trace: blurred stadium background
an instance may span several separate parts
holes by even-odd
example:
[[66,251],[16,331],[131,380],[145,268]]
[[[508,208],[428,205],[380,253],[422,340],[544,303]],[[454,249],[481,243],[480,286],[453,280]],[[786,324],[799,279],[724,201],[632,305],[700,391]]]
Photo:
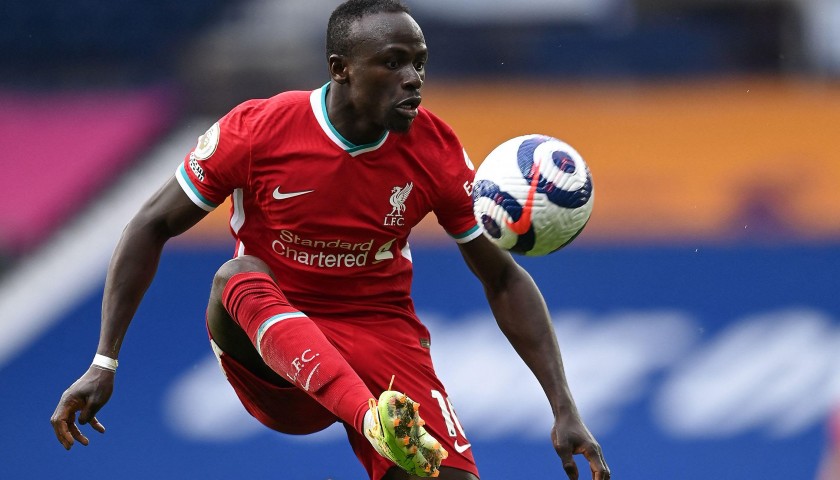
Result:
[[[556,324],[572,387],[584,416],[601,441],[616,479],[813,479],[828,445],[827,420],[840,401],[840,148],[840,0],[408,0],[425,32],[431,55],[423,104],[451,123],[476,163],[502,140],[524,133],[548,133],[574,144],[592,166],[597,202],[591,223],[572,247],[544,259],[521,259],[543,289]],[[200,133],[238,102],[290,89],[313,89],[326,81],[322,40],[326,21],[337,0],[87,1],[4,1],[0,8],[0,180],[5,199],[0,204],[0,407],[7,414],[0,446],[0,479],[211,478],[356,479],[364,476],[338,428],[304,439],[269,433],[242,411],[216,366],[206,342],[202,315],[212,273],[231,253],[224,206],[167,248],[158,275],[127,337],[114,397],[98,417],[109,429],[104,438],[87,428],[93,445],[63,452],[47,421],[63,389],[85,370],[95,350],[105,266],[123,226],[150,193],[170,175]],[[433,332],[435,360],[470,437],[484,480],[562,477],[562,471],[548,441],[549,412],[539,388],[497,331],[477,284],[458,260],[455,248],[429,221],[414,233],[416,305]]]

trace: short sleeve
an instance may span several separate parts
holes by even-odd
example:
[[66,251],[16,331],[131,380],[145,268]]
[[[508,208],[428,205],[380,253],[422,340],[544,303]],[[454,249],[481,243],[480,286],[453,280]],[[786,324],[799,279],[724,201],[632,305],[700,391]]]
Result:
[[247,183],[250,166],[251,150],[251,136],[247,123],[247,114],[249,110],[245,104],[233,110],[211,126],[204,134],[199,137],[196,145],[176,170],[176,178],[184,191],[196,205],[207,211],[211,211],[224,201],[236,188],[244,187]]
[[465,150],[456,140],[457,145],[452,148],[453,154],[447,165],[448,175],[441,176],[446,179],[447,183],[441,186],[442,196],[434,211],[439,223],[452,238],[459,243],[465,243],[481,235],[482,230],[475,219],[472,206],[472,187],[475,175],[475,169]]

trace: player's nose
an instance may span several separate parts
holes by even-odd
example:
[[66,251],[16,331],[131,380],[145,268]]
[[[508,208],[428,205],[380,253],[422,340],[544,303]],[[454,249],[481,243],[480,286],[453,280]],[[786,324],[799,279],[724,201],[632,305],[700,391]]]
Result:
[[411,90],[411,89],[418,90],[421,88],[424,80],[422,71],[418,71],[413,65],[403,70],[405,71],[402,83],[403,88]]

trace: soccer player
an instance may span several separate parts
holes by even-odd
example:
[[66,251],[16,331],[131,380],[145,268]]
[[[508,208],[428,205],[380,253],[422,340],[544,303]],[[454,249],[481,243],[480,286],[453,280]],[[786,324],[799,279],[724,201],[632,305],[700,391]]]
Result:
[[89,442],[75,421],[105,432],[95,416],[111,396],[118,354],[129,323],[153,278],[165,242],[193,226],[229,196],[232,200],[230,224],[235,241],[235,257],[220,267],[213,280],[206,316],[211,346],[246,411],[271,429],[292,434],[314,433],[337,421],[344,423],[352,448],[372,479],[399,479],[432,476],[452,480],[479,478],[470,445],[430,361],[430,334],[415,314],[410,294],[412,259],[407,238],[411,229],[430,211],[457,243],[467,264],[482,283],[499,326],[543,387],[555,418],[550,435],[568,478],[579,478],[572,454],[584,454],[595,480],[611,477],[600,447],[581,420],[566,381],[558,344],[541,294],[528,274],[506,253],[485,238],[472,213],[471,187],[475,172],[451,128],[420,105],[428,51],[420,28],[399,0],[350,0],[337,7],[329,19],[327,34],[328,84],[311,92],[285,92],[269,99],[248,101],[234,108],[204,134],[170,179],[129,222],[114,253],[105,284],[99,345],[91,367],[64,392],[50,421],[62,446]]

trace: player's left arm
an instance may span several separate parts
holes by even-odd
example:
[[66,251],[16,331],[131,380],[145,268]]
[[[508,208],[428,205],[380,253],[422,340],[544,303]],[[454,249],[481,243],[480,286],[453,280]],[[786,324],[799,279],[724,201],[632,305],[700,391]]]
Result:
[[555,422],[551,434],[554,446],[563,463],[563,467],[569,478],[574,480],[578,478],[578,470],[573,458],[573,454],[583,454],[589,463],[593,479],[606,480],[610,478],[610,472],[605,462],[600,446],[581,419],[567,383],[559,346],[545,302],[538,288],[529,274],[514,261],[509,253],[498,248],[482,235],[470,241],[458,245],[468,266],[482,283],[489,303],[498,325],[518,354],[534,374],[546,394],[555,418]]

